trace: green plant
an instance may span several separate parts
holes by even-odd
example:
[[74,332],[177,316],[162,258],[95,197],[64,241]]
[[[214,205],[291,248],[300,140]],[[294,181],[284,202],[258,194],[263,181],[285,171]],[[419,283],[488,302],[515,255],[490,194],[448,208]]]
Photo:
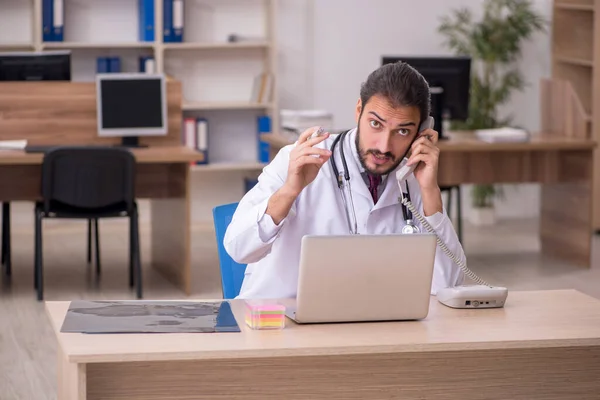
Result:
[[[521,44],[536,32],[545,30],[546,21],[534,11],[530,0],[483,0],[483,15],[480,20],[476,21],[471,10],[463,7],[452,11],[449,16],[442,17],[438,30],[445,38],[444,44],[458,55],[470,56],[472,61],[469,116],[465,122],[452,121],[452,129],[464,130],[487,129],[510,125],[512,116],[502,118],[499,114],[499,108],[510,99],[510,95],[516,90],[523,90],[527,84],[518,68],[517,62],[521,55]],[[502,193],[492,185],[476,185],[472,192],[474,206],[491,206],[492,199]]]
[[496,187],[493,185],[474,185],[471,191],[472,203],[473,207],[478,208],[490,208],[494,206],[492,201],[494,197],[503,198],[504,194],[502,188],[503,187]]

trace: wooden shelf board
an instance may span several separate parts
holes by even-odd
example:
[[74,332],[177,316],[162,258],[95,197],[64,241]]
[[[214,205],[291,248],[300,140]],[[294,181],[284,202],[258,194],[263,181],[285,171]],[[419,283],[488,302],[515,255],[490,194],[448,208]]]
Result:
[[214,50],[240,49],[263,48],[267,48],[270,43],[266,41],[251,41],[247,42],[242,42],[230,43],[226,42],[218,43],[203,42],[175,43],[164,43],[163,46],[165,50]]
[[267,164],[256,162],[218,162],[214,163],[195,165],[191,165],[191,170],[197,172],[207,172],[230,171],[246,171],[261,170]]
[[0,50],[4,51],[9,50],[30,50],[34,48],[34,44],[33,43],[29,43],[23,42],[25,43],[0,43]]
[[239,102],[234,101],[230,102],[201,102],[185,101],[182,105],[182,109],[186,111],[205,110],[233,110],[256,109],[262,109],[271,108],[273,104],[267,103],[261,103]]
[[51,48],[68,49],[109,49],[113,48],[132,49],[137,49],[135,48],[143,49],[154,48],[154,42],[125,42],[105,43],[83,42],[46,42],[42,44],[42,48],[53,49]]
[[592,4],[586,5],[588,4],[580,4],[560,3],[556,3],[555,6],[558,9],[570,10],[585,11],[594,11],[594,5]]
[[556,55],[555,60],[559,62],[570,64],[582,66],[593,67],[593,62],[594,61],[583,58],[574,57],[570,56]]

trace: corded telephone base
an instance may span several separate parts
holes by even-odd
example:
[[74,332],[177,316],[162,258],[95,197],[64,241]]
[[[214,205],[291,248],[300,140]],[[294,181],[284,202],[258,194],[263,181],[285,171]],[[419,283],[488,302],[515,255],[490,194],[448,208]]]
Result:
[[464,285],[461,286],[446,288],[439,290],[436,297],[440,303],[452,308],[500,308],[504,306],[508,293],[507,287],[497,287],[481,285]]

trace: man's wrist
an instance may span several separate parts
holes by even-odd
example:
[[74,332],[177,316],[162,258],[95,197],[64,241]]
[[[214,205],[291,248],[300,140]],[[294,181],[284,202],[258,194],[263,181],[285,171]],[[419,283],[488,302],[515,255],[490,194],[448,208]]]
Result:
[[283,198],[285,198],[293,201],[298,197],[300,193],[297,191],[293,189],[286,183],[284,183],[280,188],[277,193]]
[[421,188],[421,194],[423,206],[423,210],[426,217],[436,214],[438,212],[443,212],[443,204],[441,195],[441,191],[439,186],[428,188]]
[[298,195],[285,184],[272,195],[267,204],[267,208],[265,212],[267,214],[271,217],[275,225],[279,225],[283,219],[285,219]]

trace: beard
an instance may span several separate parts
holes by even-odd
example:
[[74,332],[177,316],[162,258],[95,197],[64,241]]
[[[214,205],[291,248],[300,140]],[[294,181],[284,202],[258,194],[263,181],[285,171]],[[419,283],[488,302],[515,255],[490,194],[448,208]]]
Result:
[[[383,153],[376,149],[371,149],[365,150],[361,148],[360,143],[360,118],[357,127],[357,131],[355,139],[355,144],[357,151],[360,163],[362,166],[369,174],[377,176],[386,175],[395,170],[402,160],[402,158],[397,158],[390,152]],[[372,154],[379,157],[383,156],[387,157],[392,161],[392,165],[384,171],[377,170],[373,170],[367,166],[366,162],[366,158],[368,154]]]

